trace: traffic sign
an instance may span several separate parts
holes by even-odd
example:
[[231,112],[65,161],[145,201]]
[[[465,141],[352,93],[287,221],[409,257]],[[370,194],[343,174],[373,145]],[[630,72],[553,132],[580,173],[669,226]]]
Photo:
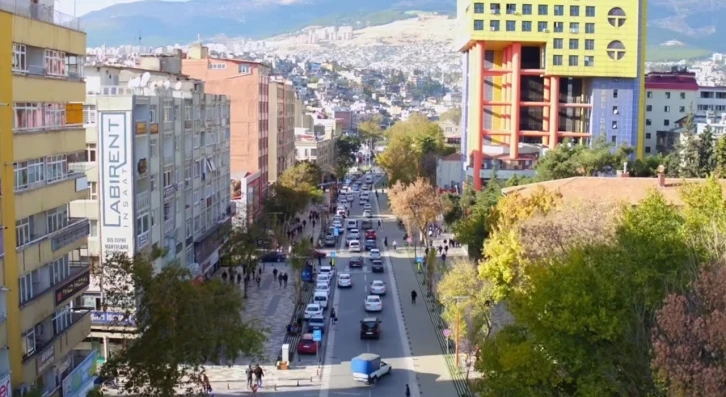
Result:
[[337,252],[334,251],[330,252],[330,256],[331,258],[335,258],[336,257],[336,253]]
[[422,257],[417,257],[416,259],[416,263],[422,263],[424,262],[424,258]]
[[313,333],[313,340],[316,342],[320,342],[322,339],[322,330],[314,330]]
[[451,336],[451,330],[447,328],[443,330],[443,335],[447,338]]

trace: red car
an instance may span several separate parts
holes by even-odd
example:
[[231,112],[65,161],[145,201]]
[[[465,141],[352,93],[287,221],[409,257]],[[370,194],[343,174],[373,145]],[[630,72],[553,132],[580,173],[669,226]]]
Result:
[[317,343],[313,339],[313,333],[305,333],[302,337],[298,344],[297,349],[299,354],[317,354]]
[[376,238],[376,232],[373,230],[370,229],[366,231],[365,235],[365,239],[370,239],[375,240]]

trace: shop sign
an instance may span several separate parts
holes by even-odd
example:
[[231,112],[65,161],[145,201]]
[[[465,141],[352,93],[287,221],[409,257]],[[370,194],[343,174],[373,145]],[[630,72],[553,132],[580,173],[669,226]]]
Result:
[[51,344],[46,350],[42,351],[37,359],[37,373],[39,374],[49,367],[55,359],[55,345]]
[[59,305],[65,301],[70,298],[75,294],[82,291],[87,288],[90,283],[90,272],[86,271],[75,278],[60,288],[56,290],[56,296],[55,301],[56,305]]
[[90,355],[83,360],[62,382],[63,397],[73,397],[86,383],[88,381],[95,377],[97,372],[97,359],[98,355],[97,351],[93,351]]

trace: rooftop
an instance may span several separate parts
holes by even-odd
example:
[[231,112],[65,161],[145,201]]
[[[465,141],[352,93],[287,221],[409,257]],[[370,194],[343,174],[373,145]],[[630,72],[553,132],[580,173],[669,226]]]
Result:
[[697,91],[699,88],[694,72],[680,71],[673,71],[669,72],[651,72],[646,75],[645,85],[646,89],[672,89]]
[[48,23],[81,32],[85,32],[85,27],[80,18],[69,15],[56,10],[52,6],[34,3],[28,0],[23,1],[19,0],[0,0],[0,11],[5,11],[23,17]]

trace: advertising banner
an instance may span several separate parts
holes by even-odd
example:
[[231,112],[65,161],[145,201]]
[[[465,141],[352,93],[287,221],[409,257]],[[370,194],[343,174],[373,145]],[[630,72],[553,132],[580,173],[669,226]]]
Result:
[[94,350],[90,355],[83,360],[62,382],[63,397],[74,397],[83,387],[87,382],[95,378],[97,371],[97,362],[98,352]]

